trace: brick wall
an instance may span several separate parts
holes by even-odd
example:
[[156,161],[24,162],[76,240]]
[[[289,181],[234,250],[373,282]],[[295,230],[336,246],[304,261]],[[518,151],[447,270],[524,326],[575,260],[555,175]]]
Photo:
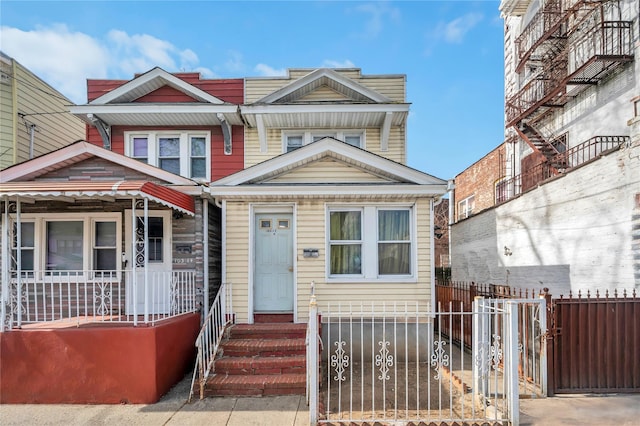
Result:
[[505,156],[505,145],[502,144],[455,177],[455,210],[454,223],[458,219],[458,202],[468,197],[474,195],[475,201],[474,214],[493,206],[495,203],[495,185],[503,176]]

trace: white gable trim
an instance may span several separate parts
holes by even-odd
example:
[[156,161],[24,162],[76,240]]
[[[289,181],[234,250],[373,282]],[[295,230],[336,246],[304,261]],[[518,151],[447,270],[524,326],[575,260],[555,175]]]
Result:
[[241,105],[241,114],[280,114],[323,113],[329,112],[336,113],[359,113],[357,112],[367,113],[408,112],[411,105],[406,103],[402,104],[393,103],[391,104],[338,104],[316,105],[312,104],[296,105]]
[[[88,104],[97,105],[117,102],[128,93],[132,90],[157,80],[161,84],[148,92],[149,93],[164,85],[168,85],[188,95],[192,96],[201,101],[216,104],[223,104],[223,101],[171,74],[158,67],[156,67],[144,74],[139,76],[117,88],[93,100]],[[127,99],[123,102],[130,102],[131,100]]]
[[359,93],[375,102],[382,103],[389,103],[392,101],[385,96],[362,85],[342,75],[331,69],[325,68],[321,68],[315,70],[303,77],[259,100],[257,103],[266,103],[271,104],[312,82],[325,77],[335,81],[344,86]]
[[280,185],[266,185],[262,184],[242,186],[224,186],[212,185],[204,190],[216,198],[230,199],[289,198],[343,198],[366,197],[382,197],[392,199],[403,199],[409,197],[440,197],[447,192],[446,184],[421,185],[411,184],[378,184],[355,185],[341,184],[315,185],[305,184],[284,186]]
[[72,144],[60,149],[27,161],[0,171],[0,183],[15,181],[25,176],[38,176],[49,172],[51,168],[61,163],[63,167],[74,162],[83,160],[91,156],[96,156],[131,169],[137,170],[143,173],[165,181],[171,184],[192,186],[198,184],[194,181],[174,174],[161,169],[113,152],[100,147],[91,143],[82,141]]
[[235,186],[258,180],[272,178],[276,175],[286,173],[292,169],[324,157],[333,155],[339,158],[348,159],[350,164],[368,169],[378,170],[382,176],[393,176],[396,180],[410,183],[416,185],[446,185],[446,181],[400,164],[337,140],[332,138],[326,138],[310,144],[296,150],[265,161],[249,168],[213,182],[210,186]]

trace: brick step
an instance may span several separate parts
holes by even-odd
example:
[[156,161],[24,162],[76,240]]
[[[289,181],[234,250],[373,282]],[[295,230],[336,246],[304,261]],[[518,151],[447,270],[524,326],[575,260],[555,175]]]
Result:
[[233,338],[221,344],[222,354],[223,357],[253,357],[257,356],[268,357],[278,357],[298,355],[306,355],[306,347],[304,338],[285,339],[237,339]]
[[209,379],[205,387],[205,396],[256,396],[279,395],[304,395],[306,391],[306,374],[264,375],[228,375],[218,374]]
[[278,357],[224,357],[215,361],[215,370],[216,374],[236,375],[263,375],[272,374],[276,375],[283,374],[306,374],[306,356],[302,355],[294,355],[296,356]]
[[305,338],[306,336],[307,324],[301,324],[283,323],[275,324],[271,323],[265,324],[240,324],[232,326],[229,331],[231,338],[250,339],[274,339],[283,338],[287,339],[298,338]]

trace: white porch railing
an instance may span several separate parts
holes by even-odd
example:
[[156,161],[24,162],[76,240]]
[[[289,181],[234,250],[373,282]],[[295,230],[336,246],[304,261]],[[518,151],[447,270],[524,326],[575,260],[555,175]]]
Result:
[[[319,355],[315,344],[318,328],[311,325],[315,320],[315,300],[312,296],[310,312],[308,363],[310,423],[391,422],[440,423],[518,424],[518,347],[517,304],[506,300],[504,305],[497,306],[486,303],[472,312],[436,312],[420,307],[418,303],[369,302],[328,305],[321,311],[323,349]],[[480,337],[472,355],[460,349],[452,338],[442,333],[444,322],[451,328],[459,327],[462,336],[465,330],[464,316],[471,316],[475,331]],[[323,373],[316,379],[319,364]]]
[[148,283],[146,287],[142,271],[136,271],[137,279],[134,279],[134,271],[114,271],[76,270],[74,271],[23,271],[19,274],[15,271],[9,271],[8,291],[4,294],[0,294],[0,301],[5,304],[5,317],[2,325],[4,330],[36,323],[63,322],[79,324],[91,322],[149,323],[198,310],[195,271],[148,271]]
[[223,282],[215,298],[205,319],[195,344],[197,348],[197,356],[188,400],[191,402],[196,381],[197,380],[199,387],[199,396],[202,400],[204,396],[204,388],[207,380],[212,370],[217,353],[218,348],[228,325],[232,324],[234,320],[232,308],[232,284]]

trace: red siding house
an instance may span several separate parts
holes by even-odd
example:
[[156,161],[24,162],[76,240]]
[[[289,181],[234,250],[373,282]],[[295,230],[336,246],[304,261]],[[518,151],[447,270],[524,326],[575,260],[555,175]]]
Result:
[[157,67],[128,81],[112,80],[88,80],[88,104],[69,107],[72,113],[87,123],[86,139],[0,171],[0,200],[2,204],[2,298],[1,329],[12,333],[0,333],[0,403],[147,403],[155,401],[193,366],[194,346],[203,314],[220,286],[220,209],[203,189],[210,182],[244,168],[244,131],[239,109],[244,97],[242,79],[202,79],[198,73],[171,74]]

